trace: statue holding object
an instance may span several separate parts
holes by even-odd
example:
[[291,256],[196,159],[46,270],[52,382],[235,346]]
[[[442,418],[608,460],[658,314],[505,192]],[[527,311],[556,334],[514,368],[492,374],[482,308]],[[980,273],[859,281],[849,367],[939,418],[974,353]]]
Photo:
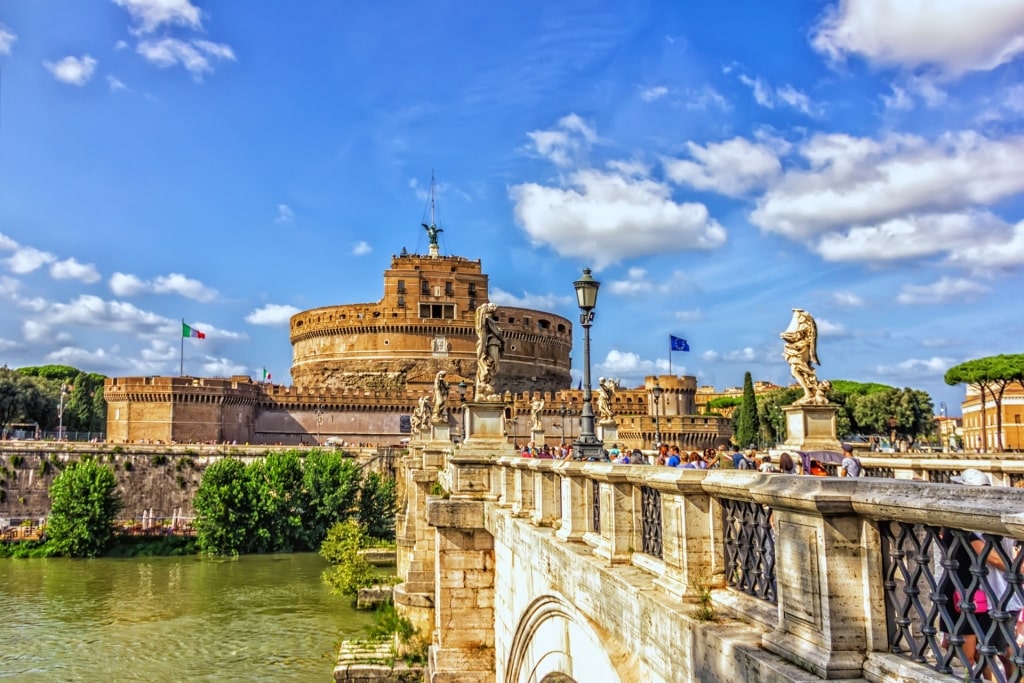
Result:
[[477,343],[477,368],[475,382],[475,396],[482,398],[493,398],[495,394],[493,383],[502,357],[505,349],[505,341],[496,321],[492,316],[497,310],[497,304],[489,302],[478,307],[475,314],[475,326],[478,338]]
[[783,356],[789,365],[793,376],[805,392],[803,397],[795,401],[793,405],[827,405],[829,401],[825,393],[832,388],[830,382],[817,380],[814,365],[821,366],[817,354],[817,325],[811,314],[802,309],[794,308],[790,324],[780,336],[785,343]]

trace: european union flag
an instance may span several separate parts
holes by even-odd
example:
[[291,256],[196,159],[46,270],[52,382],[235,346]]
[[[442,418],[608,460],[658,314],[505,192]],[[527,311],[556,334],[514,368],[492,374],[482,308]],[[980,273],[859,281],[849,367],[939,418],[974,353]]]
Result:
[[670,336],[670,351],[680,351],[689,352],[690,350],[687,340],[671,335]]

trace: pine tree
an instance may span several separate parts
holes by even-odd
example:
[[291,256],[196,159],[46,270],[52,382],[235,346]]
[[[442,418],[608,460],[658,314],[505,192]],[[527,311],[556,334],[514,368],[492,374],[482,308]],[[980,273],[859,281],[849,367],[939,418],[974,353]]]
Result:
[[734,441],[743,448],[756,443],[760,430],[760,424],[756,399],[754,391],[752,378],[750,372],[746,372],[744,378],[742,402],[735,412],[734,429]]

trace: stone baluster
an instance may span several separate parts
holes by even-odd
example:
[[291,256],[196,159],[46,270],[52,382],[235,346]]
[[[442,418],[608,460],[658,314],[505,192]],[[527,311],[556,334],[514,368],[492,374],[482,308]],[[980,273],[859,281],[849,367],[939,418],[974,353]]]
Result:
[[530,458],[522,458],[513,463],[514,473],[514,495],[512,509],[513,515],[521,517],[528,517],[532,515],[534,508],[534,472],[529,468]]
[[634,522],[633,487],[628,475],[633,466],[589,463],[583,469],[591,477],[592,485],[599,486],[600,512],[600,528],[585,536],[585,540],[594,547],[594,554],[607,560],[611,563],[625,563],[631,560],[634,537]]
[[554,461],[530,459],[529,467],[533,472],[534,496],[534,508],[530,519],[538,526],[550,526],[561,517],[561,491],[559,478],[553,471]]

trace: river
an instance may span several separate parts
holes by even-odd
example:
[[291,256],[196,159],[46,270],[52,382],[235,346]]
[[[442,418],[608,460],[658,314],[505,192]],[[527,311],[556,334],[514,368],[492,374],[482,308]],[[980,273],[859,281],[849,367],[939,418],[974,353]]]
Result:
[[370,616],[350,608],[349,599],[331,594],[319,576],[327,564],[315,554],[247,556],[229,561],[188,558],[147,558],[80,560],[50,559],[0,560],[0,680],[35,682],[74,681],[252,681],[329,683],[341,639],[362,637]]

